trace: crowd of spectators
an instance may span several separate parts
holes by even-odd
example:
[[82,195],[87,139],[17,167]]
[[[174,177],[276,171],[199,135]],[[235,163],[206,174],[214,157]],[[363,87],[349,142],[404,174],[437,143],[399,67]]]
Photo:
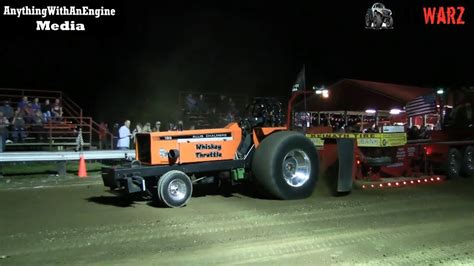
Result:
[[[130,148],[130,139],[134,143],[136,140],[136,134],[141,133],[146,133],[157,132],[161,131],[161,121],[156,121],[152,128],[150,121],[143,124],[140,122],[135,123],[135,127],[131,131],[131,126],[132,124],[130,120],[126,120],[121,126],[119,123],[114,123],[111,129],[109,129],[108,124],[102,121],[99,125],[99,142],[100,148],[109,149],[109,148],[116,149],[126,149]],[[113,147],[110,147],[107,137],[107,133],[111,133],[113,137]]]
[[58,122],[62,120],[63,114],[63,109],[60,99],[55,99],[55,103],[51,105],[49,99],[45,99],[45,101],[41,104],[39,98],[35,98],[31,102],[26,95],[19,102],[13,104],[9,101],[4,101],[0,108],[0,135],[2,139],[2,148],[4,148],[7,141],[16,142],[24,142],[27,136],[29,135],[36,138],[36,140],[40,140],[44,137],[42,133],[44,124],[51,122]]
[[194,94],[188,93],[184,99],[184,106],[182,106],[182,111],[181,120],[186,128],[197,128],[210,127],[212,128],[224,126],[229,123],[237,120],[240,114],[240,111],[233,99],[225,95],[221,95],[217,97],[213,97],[212,95],[206,96],[203,94]]
[[[207,96],[203,94],[188,94],[182,99],[184,100],[179,113],[177,121],[162,125],[161,121],[156,121],[153,126],[151,122],[132,122],[129,120],[123,123],[114,123],[110,129],[106,122],[100,123],[99,130],[99,134],[100,146],[106,149],[110,148],[117,149],[133,148],[133,145],[136,141],[136,135],[139,133],[147,133],[165,131],[177,131],[207,127],[222,127],[231,122],[236,121],[240,113],[233,98],[223,95],[217,97]],[[108,132],[113,136],[112,147],[108,144],[107,137]]]

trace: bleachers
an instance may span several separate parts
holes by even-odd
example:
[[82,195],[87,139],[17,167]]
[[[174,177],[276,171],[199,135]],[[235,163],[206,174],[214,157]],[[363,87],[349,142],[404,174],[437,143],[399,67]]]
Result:
[[[238,121],[240,116],[245,112],[245,108],[249,102],[248,96],[242,95],[234,95],[211,93],[202,93],[196,92],[182,91],[179,95],[179,105],[182,111],[181,120],[183,120],[185,129],[192,128],[198,129],[222,127],[226,125],[230,122]],[[190,107],[187,101],[187,97],[190,95],[196,102],[195,107]],[[203,95],[203,101],[199,100],[199,95]],[[221,103],[221,96],[225,96],[224,101]],[[212,108],[216,108],[215,112],[213,112]],[[228,101],[232,98],[231,102]]]
[[[25,95],[30,102],[37,97],[42,105],[47,98],[53,104],[55,99],[59,99],[61,103],[63,111],[63,116],[57,119],[46,121],[43,120],[41,124],[32,124],[32,121],[26,121],[22,130],[14,130],[13,124],[8,127],[7,140],[5,147],[6,151],[70,150],[77,149],[77,139],[80,127],[82,130],[82,149],[94,149],[98,144],[99,134],[101,133],[100,126],[90,117],[83,117],[83,109],[62,92],[58,91],[46,91],[0,88],[0,106],[3,110],[4,102],[8,101],[11,107],[16,110],[18,104]],[[113,135],[108,132],[102,137],[103,141],[112,142]],[[13,118],[10,117],[9,122],[12,123]]]

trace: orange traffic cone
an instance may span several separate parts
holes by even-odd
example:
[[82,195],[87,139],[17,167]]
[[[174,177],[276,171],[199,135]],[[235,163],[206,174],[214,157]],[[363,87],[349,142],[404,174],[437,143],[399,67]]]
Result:
[[84,178],[87,177],[86,163],[83,155],[81,153],[80,157],[78,173],[78,175],[80,178]]

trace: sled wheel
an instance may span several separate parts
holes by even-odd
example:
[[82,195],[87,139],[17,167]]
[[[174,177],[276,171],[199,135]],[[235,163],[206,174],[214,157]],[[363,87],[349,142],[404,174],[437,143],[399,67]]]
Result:
[[465,149],[464,153],[461,171],[464,177],[474,177],[474,146],[469,146]]
[[445,165],[446,170],[446,174],[448,179],[455,179],[460,177],[460,172],[462,164],[462,155],[461,153],[458,149],[454,148],[450,148],[448,152],[448,156],[446,166]]

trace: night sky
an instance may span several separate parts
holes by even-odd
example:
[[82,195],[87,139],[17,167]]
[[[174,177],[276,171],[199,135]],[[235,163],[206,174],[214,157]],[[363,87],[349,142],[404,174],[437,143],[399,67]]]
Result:
[[[423,86],[448,87],[463,85],[474,85],[474,59],[472,2],[451,0],[441,1],[383,1],[394,12],[394,29],[377,31],[365,29],[364,16],[373,1],[273,1],[221,1],[217,3],[197,1],[155,1],[160,3],[152,6],[146,1],[78,1],[1,1],[0,28],[2,32],[0,46],[0,86],[6,88],[62,90],[84,107],[85,112],[98,120],[121,121],[127,118],[144,121],[166,120],[173,119],[179,91],[201,91],[207,93],[225,93],[237,95],[275,96],[287,102],[293,81],[304,63],[307,70],[307,85],[328,85],[341,78],[349,78]],[[19,18],[3,15],[3,6],[21,7],[26,5],[39,7],[65,5],[116,8],[116,16],[99,18],[81,17],[51,17],[44,19],[60,23],[67,20],[85,24],[86,32],[52,32],[36,31],[36,20],[44,20],[33,16]],[[464,25],[424,25],[422,6],[465,6]]]

